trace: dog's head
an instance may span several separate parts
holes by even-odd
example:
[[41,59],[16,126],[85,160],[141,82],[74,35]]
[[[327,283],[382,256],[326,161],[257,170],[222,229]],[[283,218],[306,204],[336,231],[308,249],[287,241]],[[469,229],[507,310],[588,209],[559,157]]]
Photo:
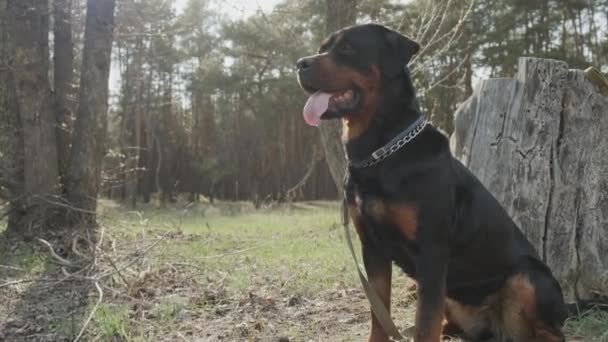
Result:
[[304,114],[307,124],[318,126],[321,119],[341,118],[368,121],[378,109],[381,101],[384,86],[391,80],[404,73],[404,68],[419,48],[418,44],[400,33],[377,24],[367,24],[349,27],[331,34],[320,47],[318,54],[300,59],[297,63],[299,83],[304,90],[311,94],[305,106]]

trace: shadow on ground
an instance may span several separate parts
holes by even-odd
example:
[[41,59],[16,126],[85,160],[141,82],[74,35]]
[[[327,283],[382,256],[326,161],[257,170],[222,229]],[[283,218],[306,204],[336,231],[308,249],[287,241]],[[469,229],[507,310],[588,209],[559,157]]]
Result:
[[0,341],[14,342],[27,341],[45,342],[49,341],[72,341],[77,335],[85,318],[88,296],[95,290],[90,282],[72,279],[68,279],[62,272],[60,266],[54,263],[47,257],[48,251],[45,246],[35,240],[21,241],[11,236],[6,231],[0,234],[0,304]]

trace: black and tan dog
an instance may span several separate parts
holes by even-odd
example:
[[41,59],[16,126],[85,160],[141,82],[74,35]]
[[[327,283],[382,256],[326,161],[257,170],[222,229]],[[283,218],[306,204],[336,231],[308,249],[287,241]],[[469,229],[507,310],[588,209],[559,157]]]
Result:
[[[563,341],[562,326],[567,314],[560,286],[519,229],[498,202],[470,172],[450,154],[447,137],[422,120],[415,93],[406,65],[419,48],[417,43],[398,33],[379,25],[368,24],[350,27],[332,34],[322,45],[317,55],[300,59],[297,64],[300,86],[311,94],[304,111],[306,122],[317,126],[321,119],[341,118],[343,122],[343,139],[350,163],[346,194],[350,214],[362,243],[364,263],[371,284],[389,308],[390,302],[392,261],[417,282],[416,341],[439,341],[442,335],[456,335],[473,340],[494,339],[508,341]],[[388,337],[373,314],[370,341],[387,341]]]

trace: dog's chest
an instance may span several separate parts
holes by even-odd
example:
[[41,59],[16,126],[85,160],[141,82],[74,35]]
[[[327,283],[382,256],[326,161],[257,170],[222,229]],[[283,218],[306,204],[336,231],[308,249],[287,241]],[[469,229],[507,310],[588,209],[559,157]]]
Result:
[[357,192],[354,197],[354,212],[350,214],[357,221],[356,217],[359,217],[362,222],[358,223],[363,227],[357,228],[363,230],[364,235],[372,235],[376,240],[393,241],[404,240],[410,242],[415,242],[417,233],[417,226],[418,222],[417,209],[412,203],[402,203],[389,201],[377,195],[368,195]]
[[418,252],[418,245],[416,241],[417,231],[417,211],[414,206],[404,203],[392,203],[376,196],[364,196],[356,195],[349,204],[349,209],[359,236],[363,244],[385,255],[395,262],[410,276],[415,278],[416,273],[414,261]]

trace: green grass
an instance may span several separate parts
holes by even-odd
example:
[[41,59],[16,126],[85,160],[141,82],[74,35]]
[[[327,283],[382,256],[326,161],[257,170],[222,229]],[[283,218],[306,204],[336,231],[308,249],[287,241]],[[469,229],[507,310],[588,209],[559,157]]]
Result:
[[[125,340],[134,336],[166,336],[167,331],[184,331],[184,321],[193,316],[222,317],[224,310],[233,310],[235,303],[253,293],[262,297],[268,295],[289,297],[293,296],[315,298],[322,292],[346,286],[354,287],[359,285],[346,247],[340,222],[340,209],[337,203],[329,202],[302,203],[278,206],[271,209],[256,210],[246,203],[218,203],[214,205],[195,205],[185,208],[177,206],[159,209],[144,205],[135,210],[128,210],[112,202],[103,201],[100,212],[101,222],[118,241],[140,241],[139,249],[169,231],[173,235],[146,256],[147,262],[157,271],[166,265],[174,265],[194,273],[198,284],[193,286],[194,293],[179,295],[166,295],[164,288],[160,296],[154,299],[155,305],[146,312],[147,324],[130,327],[135,331],[145,329],[147,333],[135,333],[127,334],[113,317],[120,317],[120,311],[112,316],[106,309],[93,325],[96,336],[120,336]],[[234,324],[233,338],[255,335],[255,330],[245,324]],[[289,329],[290,336],[302,335],[311,334],[308,329],[295,326]],[[209,297],[205,292],[208,286],[221,288],[222,294],[217,298]],[[228,309],[222,307],[222,303],[230,303]]]
[[[320,291],[336,288],[337,284],[355,287],[359,286],[345,243],[340,222],[339,206],[335,203],[314,202],[257,211],[242,203],[222,203],[210,208],[192,207],[185,209],[168,208],[160,209],[143,208],[137,212],[130,212],[120,208],[105,208],[112,218],[119,220],[124,233],[134,235],[144,234],[151,227],[161,230],[177,230],[193,235],[197,238],[170,242],[157,256],[157,263],[176,260],[196,266],[204,270],[209,280],[224,280],[228,289],[236,293],[253,288],[261,283],[272,283],[288,293],[313,296]],[[568,321],[564,330],[573,340],[608,342],[608,313],[593,311]],[[177,304],[165,301],[157,308],[163,321],[169,321],[183,308],[182,304]],[[294,326],[293,336],[307,333]],[[203,300],[199,305],[206,306]]]
[[581,314],[579,317],[569,319],[566,323],[565,329],[564,329],[568,336],[579,338],[579,341],[608,342],[608,312],[596,310],[592,310]]
[[[203,268],[212,277],[225,277],[230,287],[239,290],[251,287],[262,277],[271,282],[278,283],[292,292],[313,293],[330,288],[341,282],[354,283],[354,271],[346,249],[339,220],[339,208],[336,203],[314,202],[281,207],[270,210],[255,211],[244,205],[239,209],[219,204],[217,208],[203,210],[192,208],[178,211],[176,216],[176,209],[144,210],[137,212],[124,212],[108,215],[119,220],[122,231],[128,234],[149,234],[151,226],[158,230],[174,230],[193,235],[197,238],[181,241],[174,241],[163,249],[156,261],[176,260]],[[121,209],[111,209],[115,213]]]
[[94,322],[99,332],[99,337],[104,341],[134,341],[131,337],[129,324],[127,319],[128,317],[128,308],[122,306],[110,305],[101,305],[95,313]]
[[[2,239],[0,242],[0,264],[14,267],[23,272],[30,273],[39,273],[45,269],[48,260],[46,255],[38,253],[35,249],[33,245],[25,242],[20,242],[10,241]],[[0,277],[3,274],[0,268]]]
[[[149,272],[150,276],[141,286],[156,292],[140,302],[125,281],[116,275],[106,296],[89,327],[90,336],[102,341],[128,341],[171,340],[190,331],[192,339],[205,333],[205,326],[232,314],[231,322],[214,328],[226,333],[226,340],[248,340],[256,336],[255,323],[240,321],[252,315],[263,326],[266,319],[280,327],[279,331],[296,341],[307,340],[323,331],[333,331],[337,326],[332,322],[346,314],[360,313],[365,318],[350,325],[340,323],[345,338],[335,340],[350,340],[354,330],[367,330],[367,310],[363,298],[330,297],[345,288],[358,288],[359,284],[344,240],[338,203],[318,202],[277,206],[271,209],[256,210],[248,203],[218,203],[214,205],[196,204],[187,207],[176,205],[160,209],[142,205],[136,210],[130,210],[114,202],[103,200],[100,206],[100,220],[105,232],[107,244],[116,250],[110,254],[119,265],[126,263],[136,250],[141,250],[163,235],[170,234],[127,272],[123,274],[129,282],[137,278],[138,272]],[[293,297],[306,298],[310,302],[318,299],[331,301],[332,309],[325,313],[313,310],[306,321],[277,320],[272,310],[265,314],[260,305],[247,304],[252,294],[263,300],[267,295],[282,303]],[[47,267],[46,250],[24,243],[16,243],[0,240],[0,263],[21,269],[17,274],[31,276],[41,272]],[[594,311],[568,321],[565,328],[569,341],[587,341],[608,342],[608,312]],[[395,271],[394,297],[397,302],[407,291],[401,271]],[[402,322],[413,322],[413,308],[406,304],[396,305],[395,312]],[[60,321],[58,317],[49,328],[58,331],[73,331],[72,323]],[[291,309],[283,303],[278,315],[286,315]],[[343,304],[355,305],[344,309]],[[263,341],[271,335],[263,335]]]
[[188,307],[190,303],[187,298],[185,298],[178,296],[167,296],[160,299],[158,303],[153,309],[151,315],[166,324],[170,324],[176,321],[181,313]]

